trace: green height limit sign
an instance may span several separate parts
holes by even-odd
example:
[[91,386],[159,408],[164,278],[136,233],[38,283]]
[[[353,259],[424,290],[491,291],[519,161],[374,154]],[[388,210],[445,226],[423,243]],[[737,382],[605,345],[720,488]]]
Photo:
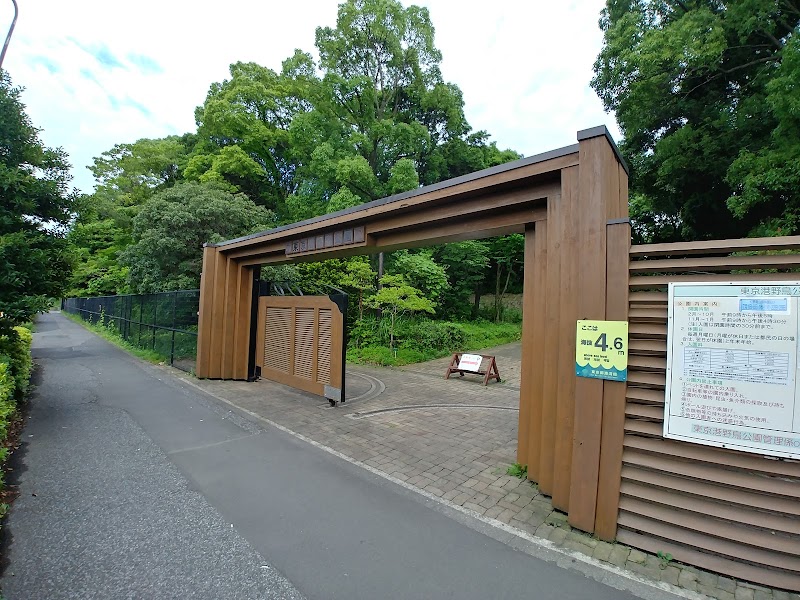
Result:
[[577,324],[576,347],[576,376],[595,378],[617,381],[627,381],[628,347],[628,321],[578,320]]

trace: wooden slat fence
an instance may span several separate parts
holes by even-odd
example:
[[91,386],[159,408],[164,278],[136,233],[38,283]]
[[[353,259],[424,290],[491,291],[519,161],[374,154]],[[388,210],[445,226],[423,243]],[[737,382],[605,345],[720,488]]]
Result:
[[665,398],[667,342],[667,283],[672,282],[703,281],[779,281],[800,279],[800,236],[791,237],[632,246],[630,253],[630,292],[629,301],[630,345],[629,378],[627,386],[617,540],[654,553],[660,551],[672,554],[676,560],[738,578],[793,591],[800,591],[800,461],[780,460],[730,450],[664,439],[662,435]]

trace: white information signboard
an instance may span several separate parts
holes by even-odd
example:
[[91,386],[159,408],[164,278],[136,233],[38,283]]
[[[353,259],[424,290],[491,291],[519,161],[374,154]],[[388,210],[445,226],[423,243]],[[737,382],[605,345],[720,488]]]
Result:
[[458,369],[476,372],[479,372],[482,361],[482,355],[462,354],[461,358],[458,365]]
[[800,340],[800,282],[750,283],[673,283],[669,285],[668,353],[664,437],[785,458],[800,459],[800,390],[798,384],[798,344]]

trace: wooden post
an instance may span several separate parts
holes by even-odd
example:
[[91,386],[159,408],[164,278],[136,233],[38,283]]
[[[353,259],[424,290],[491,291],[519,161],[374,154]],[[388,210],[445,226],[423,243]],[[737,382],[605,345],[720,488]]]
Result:
[[203,251],[203,259],[200,285],[197,346],[195,373],[198,378],[210,378],[211,344],[211,331],[213,307],[213,291],[215,283],[215,271],[214,266],[218,249],[211,245],[205,245]]
[[[616,537],[620,493],[627,383],[623,382],[604,381],[604,392],[597,508],[595,522],[595,532],[602,540],[613,541]],[[625,222],[628,206],[627,175],[620,164],[619,169],[620,203],[619,210],[626,215],[615,223],[613,218],[607,226],[607,269],[606,320],[628,320],[629,304],[629,260],[631,241],[630,222]]]
[[531,466],[528,460],[528,451],[531,440],[532,371],[535,367],[533,361],[535,352],[534,341],[534,315],[536,308],[534,302],[534,266],[536,261],[535,242],[535,224],[526,225],[525,236],[524,260],[523,299],[523,317],[521,343],[521,365],[520,398],[518,430],[517,463]]
[[[579,190],[576,203],[579,252],[577,268],[578,294],[578,315],[580,319],[606,320],[607,315],[607,229],[609,220],[617,220],[627,216],[627,204],[623,209],[621,200],[619,160],[606,129],[602,127],[579,133]],[[596,514],[605,392],[612,394],[613,386],[606,387],[603,380],[576,377],[573,451],[569,506],[569,524],[588,532],[594,532]],[[611,307],[611,313],[619,314],[618,307]]]
[[576,378],[574,369],[575,325],[578,315],[578,295],[577,266],[580,249],[575,221],[577,212],[575,205],[577,201],[579,174],[579,166],[564,169],[561,174],[561,220],[560,281],[558,299],[560,307],[559,354],[555,438],[555,461],[553,478],[552,502],[554,507],[565,512],[569,512],[569,502],[572,464],[575,382]]

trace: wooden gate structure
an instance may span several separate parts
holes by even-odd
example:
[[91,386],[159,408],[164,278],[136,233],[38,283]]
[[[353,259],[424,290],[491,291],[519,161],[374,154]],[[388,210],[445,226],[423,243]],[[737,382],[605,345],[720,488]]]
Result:
[[333,404],[344,400],[344,335],[346,310],[328,296],[262,296],[259,300],[256,342],[255,364],[260,368],[262,377],[293,387],[325,397]]
[[[775,460],[662,439],[659,422],[663,417],[666,343],[666,283],[679,272],[699,271],[736,272],[749,269],[778,269],[777,277],[798,277],[799,257],[729,257],[736,250],[769,250],[773,241],[631,247],[627,169],[605,126],[578,132],[576,144],[302,222],[204,247],[197,359],[198,377],[246,380],[254,273],[259,265],[319,260],[524,232],[525,250],[521,384],[517,458],[555,507],[567,513],[570,525],[609,541],[617,539],[649,551],[669,551],[676,560],[772,586],[800,592],[800,465],[795,461]],[[577,319],[630,320],[631,356],[629,383],[576,377],[574,363]],[[800,238],[790,238],[780,249],[799,250]],[[773,278],[775,272],[752,274],[753,280]]]

